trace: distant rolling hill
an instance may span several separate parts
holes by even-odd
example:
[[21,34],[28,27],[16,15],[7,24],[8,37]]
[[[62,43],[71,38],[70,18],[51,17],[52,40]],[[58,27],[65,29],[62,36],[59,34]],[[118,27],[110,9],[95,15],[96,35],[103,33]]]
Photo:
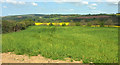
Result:
[[13,20],[17,22],[19,22],[25,20],[31,20],[37,22],[62,22],[60,21],[65,22],[70,22],[72,19],[74,23],[75,22],[77,21],[78,22],[82,20],[91,20],[89,19],[94,20],[100,19],[98,20],[104,20],[104,21],[108,19],[112,19],[114,23],[115,22],[118,22],[118,18],[114,13],[113,15],[109,14],[103,14],[89,15],[82,15],[74,14],[72,15],[68,14],[70,15],[58,14],[53,14],[49,15],[41,14],[26,14],[28,15],[23,15],[9,16],[2,17],[2,20]]
[[42,14],[29,14],[27,15],[21,15],[9,16],[2,17],[2,20],[14,20],[19,22],[20,21],[28,19],[36,19],[42,16],[46,16]]

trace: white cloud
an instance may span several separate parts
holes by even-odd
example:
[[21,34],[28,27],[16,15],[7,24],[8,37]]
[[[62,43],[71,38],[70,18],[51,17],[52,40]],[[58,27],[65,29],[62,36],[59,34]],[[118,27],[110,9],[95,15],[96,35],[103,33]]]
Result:
[[101,2],[103,0],[96,0],[97,2]]
[[[70,2],[72,4],[79,6],[83,5],[87,5],[90,9],[96,9],[97,5],[96,3],[92,4],[89,4],[89,2],[84,0],[53,0],[58,3],[58,2],[62,3],[63,2]],[[98,0],[96,1],[101,1],[99,0]]]
[[83,0],[53,0],[56,2],[81,2]]
[[113,3],[116,4],[118,4],[118,2]]
[[120,0],[104,0],[107,2],[119,2]]
[[32,4],[33,6],[37,6],[38,4],[33,2]]
[[78,3],[84,5],[88,5],[88,1],[78,0],[53,0],[58,3],[67,2],[76,3],[78,6]]
[[111,4],[116,5],[118,5],[118,2],[111,2]]
[[7,6],[3,6],[3,8],[7,8]]
[[91,9],[96,9],[97,8],[97,4],[95,3],[94,3],[87,6]]
[[[92,2],[119,2],[120,0],[52,0],[55,2],[79,2],[83,1]],[[52,2],[52,1],[51,0],[51,2]]]
[[86,1],[82,1],[82,4],[88,5],[88,2]]
[[117,5],[120,0],[106,0],[106,2],[109,2],[111,4]]
[[65,0],[53,0],[58,3],[61,2],[59,3],[64,2],[65,2]]
[[2,3],[6,1],[4,0],[0,0],[0,4],[2,1]]
[[7,3],[17,4],[17,1],[13,0],[5,0],[6,4]]
[[118,5],[118,2],[109,2],[108,5]]
[[25,4],[25,2],[21,1],[17,2],[20,4]]
[[95,4],[91,4],[91,6],[97,6],[97,4],[93,3]]
[[17,4],[21,4],[21,5],[26,3],[22,1],[10,0],[0,0],[0,2],[5,3]]

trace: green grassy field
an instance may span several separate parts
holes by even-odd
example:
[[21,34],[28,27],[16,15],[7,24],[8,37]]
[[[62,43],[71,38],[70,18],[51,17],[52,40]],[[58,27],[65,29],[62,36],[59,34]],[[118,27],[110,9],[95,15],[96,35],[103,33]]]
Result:
[[50,58],[56,60],[54,59],[59,59],[64,60],[64,58],[70,58],[77,61],[81,60],[85,63],[93,62],[94,63],[117,63],[118,61],[118,28],[114,28],[96,27],[97,28],[89,27],[71,26],[57,26],[59,27],[51,26],[31,26],[25,30],[18,32],[9,33],[5,34],[2,35],[2,51],[5,52],[13,52],[16,54],[24,54],[28,55],[33,56],[40,54],[45,57]]

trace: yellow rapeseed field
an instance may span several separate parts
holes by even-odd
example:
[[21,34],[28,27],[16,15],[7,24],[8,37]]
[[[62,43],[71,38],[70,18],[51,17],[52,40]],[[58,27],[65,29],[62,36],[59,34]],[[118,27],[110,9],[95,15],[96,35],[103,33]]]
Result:
[[[64,24],[68,25],[67,26],[71,23],[66,22],[68,23],[61,22],[63,23],[51,23],[54,25],[58,25],[62,26]],[[50,25],[50,23],[35,23],[35,25]],[[104,25],[104,27],[115,27],[120,27],[120,26],[109,25],[109,26],[108,25]],[[91,27],[100,27],[100,25],[91,25]],[[83,25],[84,28],[86,25]]]
[[120,26],[113,26],[116,27],[120,27]]
[[[61,22],[63,23],[52,23],[54,25],[63,25],[64,24],[69,25],[71,23],[66,22],[68,23]],[[50,23],[35,23],[35,25],[49,25]]]
[[100,27],[100,25],[91,25],[91,27]]

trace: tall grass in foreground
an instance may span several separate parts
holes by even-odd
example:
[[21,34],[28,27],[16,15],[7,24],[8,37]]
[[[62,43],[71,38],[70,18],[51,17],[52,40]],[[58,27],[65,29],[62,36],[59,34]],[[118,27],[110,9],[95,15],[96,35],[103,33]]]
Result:
[[89,27],[71,26],[67,26],[63,27],[59,26],[58,27],[52,26],[32,26],[27,29],[20,32],[16,32],[5,34],[3,34],[2,45],[3,46],[2,51],[5,52],[13,52],[16,54],[20,54],[20,55],[24,54],[32,56],[36,56],[39,54],[40,54],[45,57],[50,58],[56,60],[54,59],[59,59],[64,60],[64,58],[70,58],[77,61],[82,60],[83,60],[84,63],[91,63],[89,62],[98,63],[117,63],[118,61],[118,29],[116,28],[106,28],[102,27],[96,28]]

